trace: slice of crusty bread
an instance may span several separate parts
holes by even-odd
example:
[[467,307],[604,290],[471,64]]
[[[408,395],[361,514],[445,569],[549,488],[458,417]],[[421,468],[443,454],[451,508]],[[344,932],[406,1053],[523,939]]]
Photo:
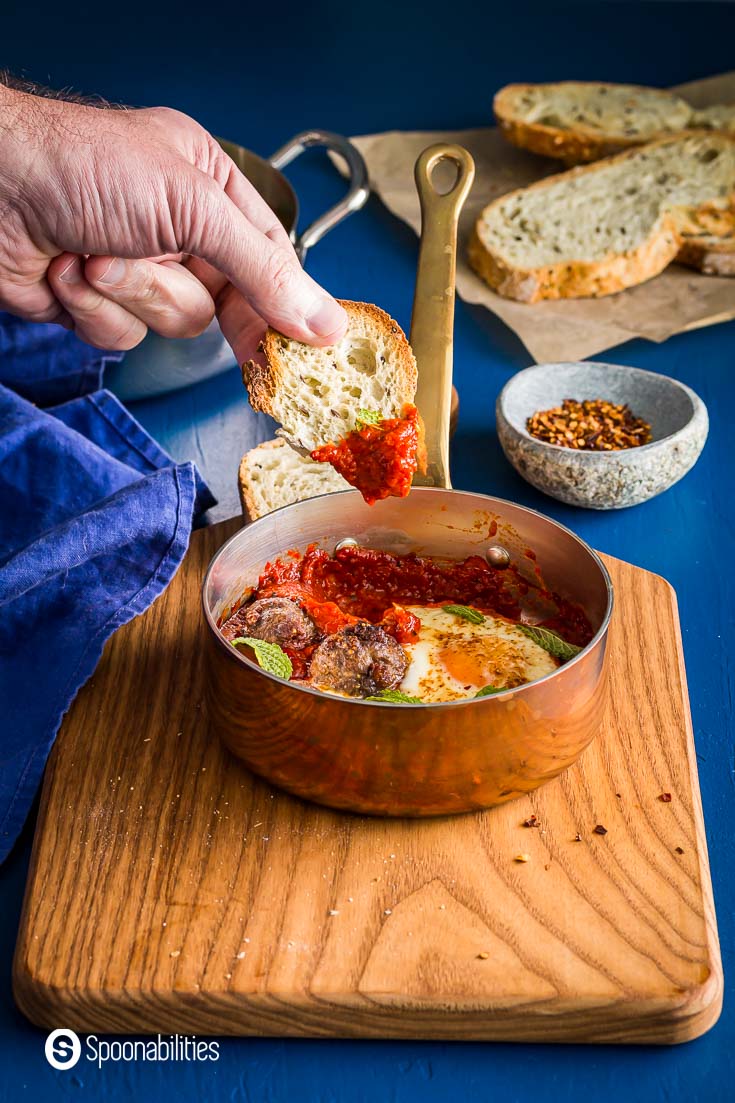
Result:
[[710,209],[694,213],[682,221],[681,235],[682,241],[676,260],[710,275],[735,276],[735,207],[723,212]]
[[[252,521],[283,506],[325,494],[352,488],[331,465],[312,460],[289,446],[282,437],[264,442],[244,454],[239,467],[238,483],[243,512],[246,521]],[[460,403],[457,391],[453,386],[450,428],[450,435],[455,434]]]
[[285,440],[279,438],[265,442],[245,453],[240,463],[238,479],[240,496],[245,519],[252,521],[283,506],[328,493],[350,489],[349,484],[328,464],[316,462],[292,449]]
[[685,242],[676,258],[678,262],[694,268],[707,275],[735,277],[735,233],[728,238],[704,235],[692,240]]
[[593,161],[629,148],[670,136],[698,130],[721,130],[735,133],[735,105],[723,105],[697,110],[680,97],[668,91],[632,85],[591,82],[560,82],[545,84],[512,84],[501,89],[495,96],[493,108],[500,129],[512,144],[539,154],[561,159],[570,165]]
[[474,228],[469,248],[469,261],[481,277],[503,296],[530,303],[548,299],[607,295],[642,282],[661,272],[678,254],[683,242],[683,228],[698,211],[724,212],[735,208],[735,136],[713,133],[666,139],[591,165],[575,168],[503,196],[484,209]]
[[282,427],[278,432],[295,448],[307,453],[323,444],[340,441],[357,426],[359,410],[375,411],[384,419],[400,417],[405,405],[413,402],[417,383],[416,361],[402,329],[386,312],[371,304],[340,300],[349,318],[346,334],[335,346],[316,348],[286,337],[272,329],[267,331],[262,348],[266,363],[262,365],[253,361],[243,366],[243,375],[253,408],[273,416]]

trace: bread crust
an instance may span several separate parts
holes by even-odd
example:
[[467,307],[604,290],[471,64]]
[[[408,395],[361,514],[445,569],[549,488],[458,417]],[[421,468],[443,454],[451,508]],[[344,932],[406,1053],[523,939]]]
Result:
[[[498,127],[509,142],[517,147],[543,156],[561,160],[568,166],[586,164],[655,141],[698,133],[714,133],[711,127],[692,127],[675,131],[664,131],[644,136],[604,135],[580,122],[574,129],[527,121],[518,115],[515,105],[518,97],[539,86],[531,83],[506,85],[494,96],[493,109]],[[557,83],[559,87],[598,85],[603,82],[570,81]],[[660,90],[632,84],[631,90],[649,94]]]
[[676,261],[709,275],[728,276],[735,276],[735,205],[729,211],[705,210],[699,213],[698,218],[686,220],[682,228],[681,246]]
[[[485,213],[513,196],[548,187],[562,178],[573,179],[584,173],[594,172],[602,167],[634,157],[640,151],[637,146],[604,161],[587,164],[542,179],[529,186],[501,196],[484,209],[474,226],[468,247],[468,259],[472,268],[491,288],[504,297],[527,303],[572,298],[606,296],[639,284],[657,275],[681,254],[684,240],[682,229],[690,217],[690,212],[679,215],[673,210],[662,213],[656,232],[636,249],[595,261],[562,261],[557,264],[536,268],[521,268],[508,264],[483,244],[479,228]],[[681,139],[679,135],[647,144],[647,148],[654,148]],[[697,253],[693,238],[689,256],[698,258],[694,266],[705,263],[703,253]],[[735,141],[731,135],[722,135],[729,141]],[[730,201],[735,206],[735,194]]]
[[659,274],[676,258],[679,248],[673,217],[664,216],[661,232],[637,249],[599,261],[575,261],[534,269],[512,268],[486,250],[480,239],[475,226],[469,244],[468,255],[471,266],[494,290],[504,297],[531,304],[542,301],[588,297],[594,298],[609,295],[641,283]]
[[[272,415],[272,402],[275,394],[278,368],[252,360],[242,365],[241,370],[244,383],[247,389],[251,405],[254,410]],[[259,351],[264,352],[265,340],[259,345]]]
[[735,277],[735,241],[728,242],[712,238],[691,240],[684,243],[676,257],[677,262],[693,268],[707,275]]
[[275,450],[289,446],[281,439],[264,442],[243,455],[238,470],[238,487],[244,520],[247,522],[255,520],[261,515],[253,493],[250,473],[253,453],[257,451],[261,452]]
[[[281,341],[284,335],[269,327],[259,349],[264,353],[264,363],[250,361],[242,366],[243,380],[247,388],[253,409],[273,416],[273,400],[282,377]],[[389,314],[374,304],[338,299],[340,304],[351,318],[367,318],[388,333],[395,343],[398,360],[411,389],[415,392],[417,380],[417,370],[414,355],[402,328]]]

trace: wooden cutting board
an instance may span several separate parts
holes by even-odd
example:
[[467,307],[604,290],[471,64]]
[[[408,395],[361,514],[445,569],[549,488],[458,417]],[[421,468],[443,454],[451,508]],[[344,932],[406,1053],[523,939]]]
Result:
[[[533,795],[485,813],[423,821],[372,819],[327,811],[280,793],[239,765],[208,731],[203,704],[199,589],[207,562],[238,522],[195,533],[188,557],[170,587],[146,614],[118,631],[63,725],[48,768],[15,961],[15,995],[22,1010],[38,1025],[90,1031],[674,1043],[696,1037],[715,1023],[721,1007],[722,978],[675,595],[665,580],[620,561],[606,559],[617,593],[610,638],[611,703],[605,727],[577,765]],[[541,827],[522,826],[533,813]]]

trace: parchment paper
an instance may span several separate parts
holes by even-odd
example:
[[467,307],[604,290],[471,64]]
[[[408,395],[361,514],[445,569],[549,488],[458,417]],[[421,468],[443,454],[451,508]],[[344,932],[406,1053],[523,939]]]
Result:
[[[485,306],[512,328],[537,362],[587,358],[637,336],[660,342],[674,334],[735,317],[735,278],[705,276],[675,263],[649,282],[605,298],[522,304],[498,296],[470,269],[465,256],[469,233],[482,208],[496,197],[564,168],[560,163],[515,149],[494,128],[448,132],[392,132],[351,138],[367,161],[372,187],[390,211],[420,233],[420,212],[413,176],[414,164],[419,153],[430,144],[444,140],[466,146],[476,161],[476,179],[460,220],[456,292],[467,302]],[[735,102],[735,72],[679,86],[675,90],[697,107],[722,102]]]

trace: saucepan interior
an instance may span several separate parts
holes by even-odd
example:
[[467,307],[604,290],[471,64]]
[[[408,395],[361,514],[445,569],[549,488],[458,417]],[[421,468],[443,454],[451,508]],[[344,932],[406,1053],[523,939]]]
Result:
[[[214,727],[233,752],[257,772],[296,794],[336,807],[381,814],[426,815],[488,807],[534,788],[572,763],[599,729],[604,701],[604,651],[612,603],[611,579],[598,556],[569,530],[531,510],[484,495],[430,488],[414,488],[406,500],[389,499],[368,508],[357,491],[345,491],[285,507],[240,530],[213,558],[203,586],[203,602],[208,635],[210,716]],[[256,584],[265,562],[315,544],[330,551],[347,536],[361,545],[393,552],[461,559],[500,544],[530,585],[522,603],[533,620],[550,615],[537,584],[540,571],[545,589],[582,605],[596,635],[578,656],[541,680],[484,699],[428,705],[396,705],[338,698],[274,678],[222,639],[217,626]]]

